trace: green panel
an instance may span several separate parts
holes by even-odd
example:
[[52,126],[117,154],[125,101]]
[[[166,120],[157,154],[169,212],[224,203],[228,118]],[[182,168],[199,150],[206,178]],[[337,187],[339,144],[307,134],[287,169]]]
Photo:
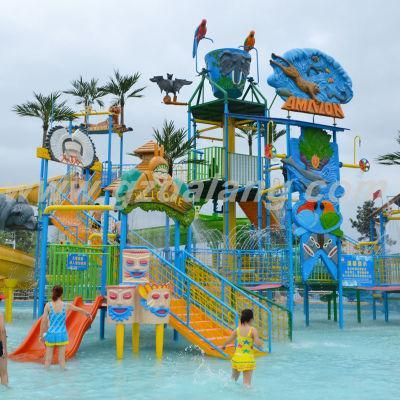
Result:
[[[208,102],[197,105],[191,106],[190,109],[195,119],[211,121],[216,122],[222,122],[224,115],[224,100],[216,100],[214,101]],[[261,103],[252,102],[248,101],[233,99],[229,99],[228,102],[229,113],[243,114],[257,116],[263,116],[265,113],[265,105]]]
[[[119,247],[114,245],[104,246],[94,246],[50,244],[48,248],[47,294],[50,295],[52,286],[57,284],[63,286],[64,290],[63,298],[68,301],[72,300],[77,296],[82,296],[85,301],[94,300],[96,296],[100,294],[101,286],[101,267],[103,253],[107,254],[107,285],[118,284],[119,264]],[[70,253],[88,255],[88,267],[86,271],[75,271],[67,270],[67,258]]]

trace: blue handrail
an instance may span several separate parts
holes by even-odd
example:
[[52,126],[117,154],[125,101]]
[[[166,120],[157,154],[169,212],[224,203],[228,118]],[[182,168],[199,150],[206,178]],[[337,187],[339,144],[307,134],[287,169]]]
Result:
[[244,291],[216,272],[192,255],[185,250],[182,250],[182,252],[186,257],[190,258],[197,263],[209,273],[213,276],[219,279],[220,281],[224,283],[223,287],[225,288],[227,286],[233,289],[238,292],[258,307],[264,310],[268,315],[268,340],[269,352],[271,352],[272,344],[272,314],[271,310],[260,303]]
[[[178,275],[185,279],[187,283],[196,287],[205,293],[212,299],[234,315],[235,315],[235,324],[238,325],[239,317],[237,312],[223,301],[211,293],[197,282],[191,278],[168,261],[162,257],[152,249],[148,247],[144,246],[131,246],[127,245],[126,248],[137,249],[145,249],[149,251],[157,258],[166,265]],[[190,308],[188,309],[189,317],[186,322],[180,318],[175,314],[171,312],[171,315],[178,320],[181,324],[185,325],[188,329],[198,336],[212,348],[219,353],[225,357],[228,357],[228,354],[226,353],[213,343],[207,338],[197,331],[190,327]],[[211,314],[211,317],[224,323],[227,328],[231,328],[225,322],[220,320],[217,316],[211,313],[200,304],[190,298],[190,290],[189,293],[186,297],[188,301],[200,307],[206,313]],[[185,296],[180,296],[184,298]]]

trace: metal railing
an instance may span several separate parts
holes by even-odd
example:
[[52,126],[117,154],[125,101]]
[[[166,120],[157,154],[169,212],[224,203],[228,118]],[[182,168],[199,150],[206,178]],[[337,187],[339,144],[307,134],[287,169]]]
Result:
[[199,249],[197,248],[193,250],[193,255],[214,270],[232,282],[244,286],[248,286],[271,283],[279,283],[287,287],[289,281],[288,272],[288,249],[280,248],[262,251],[257,250],[219,249]]
[[[214,178],[220,179],[224,179],[225,175],[225,168],[224,170],[225,161],[224,148],[220,147],[211,147],[202,149],[201,148],[202,154],[196,157],[200,157],[203,163],[193,164],[194,163],[188,164],[188,181],[199,180],[206,180]],[[230,179],[240,185],[246,185],[250,182],[258,182],[258,157],[244,154],[234,153],[229,154],[230,175]],[[265,165],[265,160],[263,157],[263,168]]]
[[396,255],[374,255],[374,280],[376,285],[396,285],[400,284],[400,255],[394,254]]
[[201,311],[209,321],[216,323],[221,328],[232,330],[236,327],[239,321],[239,317],[237,311],[212,293],[202,283],[195,280],[171,263],[163,258],[153,249],[143,246],[127,246],[127,248],[142,249],[147,249],[150,253],[150,268],[149,273],[151,281],[157,284],[171,284],[171,290],[174,302],[183,301],[177,304],[184,310],[180,314],[171,311],[171,315],[180,323],[205,342],[212,348],[223,356],[227,357],[227,354],[219,348],[222,343],[215,343],[203,335],[199,331],[196,327],[199,321],[191,316]]
[[[115,180],[120,178],[124,172],[128,171],[136,167],[137,164],[112,164],[111,169],[111,182],[115,181]],[[103,187],[107,186],[108,182],[108,162],[103,162],[102,174],[101,181],[101,186]]]
[[273,325],[272,312],[267,306],[262,304],[253,297],[219,274],[203,263],[191,254],[185,251],[181,251],[179,256],[179,262],[185,270],[187,275],[200,284],[217,298],[227,304],[239,314],[243,309],[252,309],[254,314],[254,324],[258,331],[261,338],[267,341],[269,351],[271,351],[272,341]]

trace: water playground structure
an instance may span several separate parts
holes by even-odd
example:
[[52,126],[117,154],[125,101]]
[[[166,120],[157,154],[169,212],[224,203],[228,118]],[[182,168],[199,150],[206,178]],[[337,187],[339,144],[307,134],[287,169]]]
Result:
[[[139,352],[141,324],[155,325],[156,335],[156,356],[162,358],[165,326],[173,328],[175,341],[181,336],[210,356],[229,358],[234,347],[222,350],[220,346],[238,323],[241,309],[252,308],[255,316],[254,323],[265,343],[264,351],[256,350],[260,356],[270,353],[273,341],[292,339],[292,318],[297,292],[302,292],[306,325],[310,322],[309,292],[315,290],[326,292],[329,320],[333,306],[334,319],[342,329],[345,292],[356,292],[358,318],[361,323],[360,291],[373,293],[373,314],[376,318],[376,293],[382,293],[385,318],[389,318],[388,293],[400,291],[399,256],[385,254],[384,229],[386,221],[398,219],[397,212],[387,205],[379,210],[380,236],[374,238],[376,216],[371,216],[371,241],[358,243],[346,236],[342,230],[340,199],[345,193],[340,181],[340,168],[352,168],[367,172],[370,164],[366,159],[356,160],[356,136],[353,163],[343,162],[339,156],[340,135],[349,135],[348,129],[337,124],[344,119],[343,105],[353,97],[351,80],[340,64],[329,55],[314,49],[293,49],[281,55],[272,54],[270,61],[272,72],[267,81],[277,92],[270,102],[260,90],[259,60],[253,32],[239,48],[216,48],[206,54],[204,67],[199,69],[198,51],[202,48],[207,30],[204,23],[196,30],[193,56],[199,76],[197,85],[186,103],[177,101],[176,95],[183,86],[193,82],[159,75],[151,79],[167,94],[162,101],[169,106],[187,106],[187,135],[196,145],[187,156],[186,169],[176,167],[171,177],[163,146],[151,141],[132,152],[140,159],[138,163],[124,163],[124,140],[130,130],[119,123],[118,108],[98,112],[87,109],[67,125],[54,126],[49,130],[45,146],[37,149],[36,155],[41,161],[40,184],[0,189],[1,193],[9,199],[24,197],[27,203],[38,206],[38,244],[35,262],[23,255],[13,258],[14,269],[5,248],[0,247],[0,274],[14,282],[14,287],[7,286],[7,319],[11,320],[13,289],[27,282],[34,283],[34,324],[26,339],[9,357],[18,361],[42,361],[44,349],[38,342],[40,317],[53,285],[62,284],[65,299],[83,306],[95,317],[99,311],[100,339],[104,339],[106,322],[115,325],[116,357],[123,358],[126,326],[131,327],[133,352]],[[165,246],[156,246],[129,227],[128,215],[136,209],[166,213]],[[194,227],[200,208],[211,201],[217,218],[223,218],[223,234],[214,241],[212,231],[197,235]],[[66,319],[71,342],[67,348],[67,359],[75,354],[91,322],[71,312]],[[256,155],[238,154],[235,132],[239,127],[256,133]],[[107,155],[103,161],[98,158],[94,142],[97,135],[107,138]],[[49,171],[53,162],[66,164],[66,175],[49,178]],[[50,242],[48,232],[51,224],[65,237],[61,243]],[[282,98],[286,118],[272,116],[272,106]],[[243,227],[236,226],[239,207],[251,223]],[[119,138],[119,160],[112,159],[113,137]],[[169,244],[170,218],[174,220],[174,245]],[[284,130],[284,141],[274,141],[276,129]],[[217,142],[219,146],[199,147],[203,142]],[[181,235],[184,228],[187,232],[186,244],[182,245]],[[97,123],[92,121],[105,116],[107,120]],[[249,74],[256,70],[255,79]]]

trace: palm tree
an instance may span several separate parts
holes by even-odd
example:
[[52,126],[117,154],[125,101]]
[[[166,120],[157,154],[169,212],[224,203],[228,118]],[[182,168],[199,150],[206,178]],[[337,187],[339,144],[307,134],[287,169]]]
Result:
[[[383,165],[400,165],[400,151],[396,151],[396,152],[386,154],[378,157],[377,159],[378,163],[382,164]],[[396,140],[399,145],[400,143],[400,129],[398,132],[398,136]]]
[[[249,150],[249,156],[253,155],[253,145],[254,141],[257,136],[257,122],[253,122],[243,127],[238,127],[239,131],[235,132],[235,136],[242,138],[247,139]],[[286,133],[285,129],[277,131],[276,124],[273,124],[272,133],[272,141],[275,142]],[[264,135],[264,128],[262,123],[261,130],[261,135]],[[271,137],[270,140],[271,143]]]
[[15,105],[12,110],[21,116],[28,117],[36,117],[42,119],[42,146],[45,147],[46,136],[50,125],[50,121],[54,122],[63,121],[74,119],[74,111],[66,105],[66,101],[57,102],[61,95],[59,92],[53,92],[48,95],[44,95],[34,92],[34,101],[28,101],[25,103],[19,105]]
[[104,95],[111,94],[115,96],[113,105],[117,105],[121,107],[120,122],[121,125],[124,125],[124,109],[127,98],[139,98],[143,96],[140,93],[146,88],[144,87],[133,89],[133,88],[137,83],[141,75],[137,72],[132,75],[121,75],[119,71],[115,69],[114,76],[109,78],[109,82],[100,89]]
[[[85,110],[89,109],[92,105],[96,103],[99,107],[103,107],[104,103],[101,99],[104,95],[97,85],[98,80],[93,78],[89,81],[84,81],[81,75],[80,78],[71,82],[72,89],[64,91],[65,94],[69,94],[77,98],[76,104],[83,105]],[[86,119],[85,117],[85,122],[87,122]]]
[[[169,173],[172,177],[173,170],[173,166],[176,160],[189,155],[189,154],[195,147],[195,141],[198,136],[194,136],[188,140],[187,135],[187,130],[183,128],[176,129],[173,121],[167,121],[165,120],[161,131],[153,128],[154,133],[153,136],[156,141],[159,145],[164,147],[164,158],[168,163],[169,169]],[[202,160],[196,160],[187,158],[184,162],[191,163],[202,163]]]

